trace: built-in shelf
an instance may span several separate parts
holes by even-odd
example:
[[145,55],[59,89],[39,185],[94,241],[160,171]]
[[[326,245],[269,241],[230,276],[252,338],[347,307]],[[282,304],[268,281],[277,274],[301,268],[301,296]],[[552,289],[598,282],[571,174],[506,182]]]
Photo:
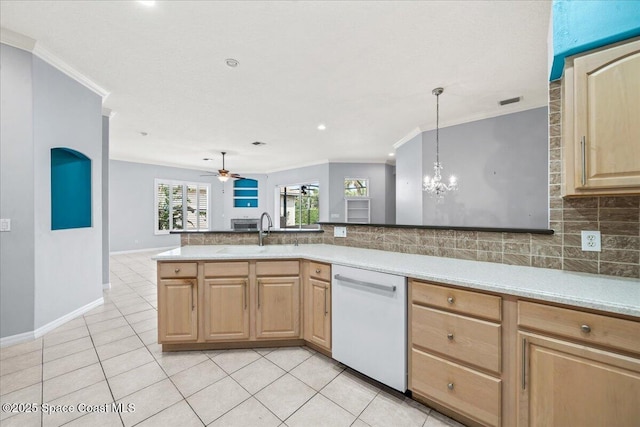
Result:
[[370,198],[345,198],[345,222],[349,223],[353,223],[366,224],[370,223]]

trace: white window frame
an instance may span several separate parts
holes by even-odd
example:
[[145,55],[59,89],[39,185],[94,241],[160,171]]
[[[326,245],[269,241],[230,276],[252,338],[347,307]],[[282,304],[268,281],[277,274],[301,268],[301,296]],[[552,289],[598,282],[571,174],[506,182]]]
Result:
[[[167,235],[174,230],[172,220],[169,221],[169,230],[159,230],[159,211],[158,207],[159,201],[158,188],[161,183],[170,187],[178,185],[182,186],[183,202],[183,228],[176,231],[201,231],[210,229],[211,219],[210,215],[211,211],[210,201],[211,193],[211,183],[199,182],[155,178],[154,183],[154,235]],[[207,228],[200,228],[200,222],[196,220],[196,229],[187,230],[185,227],[187,219],[187,210],[186,195],[188,186],[197,186],[197,188],[206,188],[207,224]],[[199,218],[200,208],[200,204],[197,198],[195,203],[196,209],[196,218]],[[172,192],[170,189],[169,194],[170,199],[169,202],[170,209],[172,209]],[[200,197],[199,191],[196,191],[197,197]],[[171,211],[169,217],[172,218]]]
[[[345,177],[343,183],[343,194],[345,198],[365,198],[369,197],[370,191],[370,182],[369,178],[361,177]],[[347,195],[346,192],[345,182],[348,181],[366,181],[366,190],[367,190],[365,195]]]

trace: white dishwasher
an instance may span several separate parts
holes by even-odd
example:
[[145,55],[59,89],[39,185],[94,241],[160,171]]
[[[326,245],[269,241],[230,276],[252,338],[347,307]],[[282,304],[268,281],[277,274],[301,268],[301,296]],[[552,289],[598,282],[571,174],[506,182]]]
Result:
[[402,392],[407,390],[407,282],[405,277],[333,264],[332,269],[332,355],[334,359],[386,385]]

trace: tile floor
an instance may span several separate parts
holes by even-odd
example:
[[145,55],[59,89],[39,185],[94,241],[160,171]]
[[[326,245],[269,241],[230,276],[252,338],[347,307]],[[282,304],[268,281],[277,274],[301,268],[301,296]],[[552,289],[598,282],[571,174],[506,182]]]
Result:
[[[176,426],[305,426],[409,426],[442,427],[462,425],[416,402],[380,388],[377,384],[364,380],[340,364],[306,347],[163,353],[157,342],[157,326],[156,269],[150,253],[112,255],[110,268],[112,289],[104,292],[104,304],[33,341],[0,349],[0,403],[46,404],[52,414],[0,412],[0,423],[3,427],[18,426]],[[105,410],[112,404],[122,404],[123,411]]]

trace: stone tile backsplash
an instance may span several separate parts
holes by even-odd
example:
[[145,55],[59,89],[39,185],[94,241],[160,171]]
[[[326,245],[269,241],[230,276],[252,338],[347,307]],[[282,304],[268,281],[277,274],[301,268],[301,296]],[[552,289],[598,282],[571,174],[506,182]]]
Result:
[[[348,225],[346,238],[334,238],[332,225],[323,225],[324,234],[298,235],[298,243],[319,243],[385,250],[390,251],[556,269],[635,278],[640,278],[640,196],[594,197],[563,199],[561,195],[562,177],[561,81],[550,82],[549,91],[549,184],[550,228],[556,233],[552,235],[520,233],[465,231],[440,229],[406,228],[360,225]],[[182,234],[182,245],[195,244],[256,244],[258,239],[255,234]],[[600,230],[602,237],[602,252],[582,252],[581,247],[581,230]],[[267,244],[293,244],[297,235],[284,234],[273,234],[267,238]]]

